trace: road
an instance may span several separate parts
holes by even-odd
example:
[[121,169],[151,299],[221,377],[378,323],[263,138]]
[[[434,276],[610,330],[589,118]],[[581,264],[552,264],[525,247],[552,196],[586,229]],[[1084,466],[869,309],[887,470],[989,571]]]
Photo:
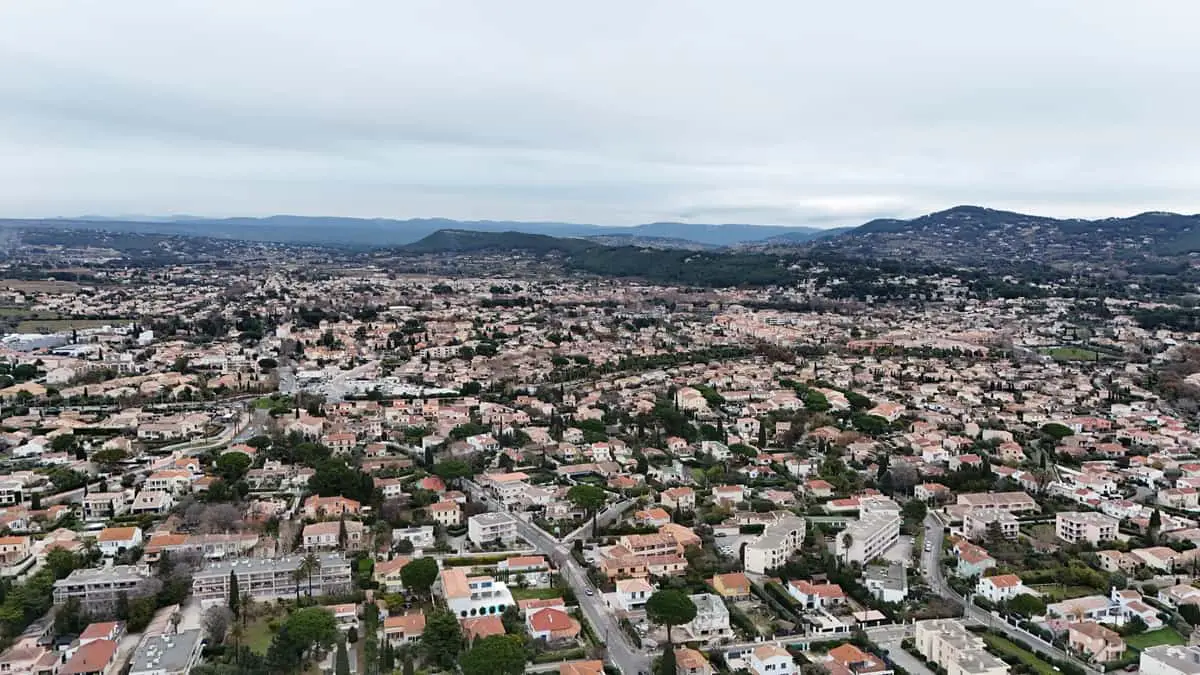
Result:
[[[636,503],[636,500],[627,500],[610,506],[605,510],[597,515],[595,521],[597,527],[602,528],[615,521],[631,506]],[[579,537],[590,533],[593,537],[592,526],[592,520],[588,520],[586,523],[562,538],[562,542],[570,542]]]
[[925,521],[925,542],[935,542],[929,550],[923,551],[920,559],[922,575],[937,595],[954,599],[963,604],[966,620],[986,625],[1013,638],[1017,638],[1030,646],[1034,651],[1061,661],[1068,661],[1080,667],[1089,675],[1104,675],[1098,671],[1038,637],[1005,621],[975,605],[955,592],[946,582],[940,562],[943,541],[946,535],[946,528],[936,514],[930,512]]
[[[570,554],[569,548],[523,518],[523,514],[517,514],[518,532],[538,551],[550,556],[558,567],[563,577],[572,588],[584,614],[595,630],[598,638],[604,642],[607,649],[606,661],[612,663],[625,675],[635,675],[650,671],[651,660],[649,656],[631,644],[628,637],[604,606],[601,594],[597,592],[590,596],[586,592],[592,587],[585,571]],[[473,482],[463,481],[473,496],[481,500],[494,511],[506,511],[503,505]]]

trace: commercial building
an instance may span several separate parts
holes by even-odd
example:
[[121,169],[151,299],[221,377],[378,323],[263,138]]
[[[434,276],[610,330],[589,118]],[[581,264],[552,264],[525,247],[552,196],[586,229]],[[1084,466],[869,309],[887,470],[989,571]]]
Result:
[[915,625],[915,645],[918,652],[928,660],[945,669],[948,675],[1005,675],[1009,672],[1007,664],[986,651],[983,639],[969,631],[958,620],[941,619],[918,622]]
[[341,553],[328,553],[317,556],[319,564],[311,573],[298,574],[304,563],[304,556],[289,556],[273,559],[237,559],[213,563],[193,575],[193,594],[205,606],[226,603],[228,599],[230,572],[236,576],[241,597],[251,597],[257,601],[284,598],[293,598],[298,594],[315,596],[343,592],[351,588],[351,564]]
[[488,512],[473,516],[468,519],[468,539],[477,546],[498,541],[505,544],[515,541],[520,538],[517,532],[517,521],[511,514],[499,512]]
[[1087,542],[1093,544],[1116,539],[1119,523],[1118,519],[1096,512],[1058,512],[1056,516],[1056,535],[1061,539],[1069,543]]

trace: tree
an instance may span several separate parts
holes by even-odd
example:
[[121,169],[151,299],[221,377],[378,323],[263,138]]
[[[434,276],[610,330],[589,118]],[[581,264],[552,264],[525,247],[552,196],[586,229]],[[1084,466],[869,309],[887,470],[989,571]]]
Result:
[[234,617],[240,619],[242,606],[241,607],[240,592],[237,577],[234,570],[231,570],[229,578],[228,607]]
[[448,484],[456,484],[461,479],[472,475],[473,473],[471,466],[463,460],[451,459],[437,463],[433,469],[433,473],[444,480]]
[[359,639],[357,628],[355,626],[351,626],[347,631],[346,636],[346,641],[350,644],[355,644]]
[[50,550],[46,555],[46,567],[52,571],[55,580],[64,578],[76,569],[82,566],[79,556],[62,548],[56,547]]
[[438,573],[438,566],[436,560],[430,557],[415,558],[401,568],[400,573],[402,582],[406,588],[428,595],[433,584],[436,580]]
[[332,648],[337,640],[339,632],[334,615],[325,607],[308,607],[292,612],[285,621],[283,626],[294,645],[304,645],[308,650],[310,656],[315,656]]
[[456,617],[449,610],[435,609],[427,616],[426,625],[421,641],[426,659],[432,664],[443,670],[452,670],[457,662],[459,653],[463,650],[463,637],[460,625]]
[[514,635],[492,635],[476,641],[474,645],[460,660],[460,665],[463,675],[488,675],[493,672],[502,675],[520,675],[524,672],[526,656],[521,637]]
[[216,470],[221,477],[228,483],[234,483],[241,479],[252,464],[251,458],[242,452],[225,452],[218,457],[215,463]]
[[607,496],[603,489],[593,485],[579,484],[570,488],[567,495],[568,499],[577,506],[586,510],[592,520],[592,535],[597,537],[598,533],[596,526],[596,517],[599,510],[605,504]]
[[917,523],[923,522],[927,514],[927,507],[923,500],[917,499],[911,499],[906,502],[902,508],[903,517],[910,522]]
[[1014,597],[1008,601],[1008,609],[1021,615],[1027,617],[1040,616],[1044,614],[1046,606],[1044,601],[1040,598],[1031,594],[1023,593]]
[[349,659],[346,647],[346,642],[340,639],[337,643],[337,650],[335,660],[335,675],[350,675],[350,670]]
[[663,654],[659,662],[658,675],[676,675],[677,670],[674,645],[669,641],[663,648]]
[[102,466],[106,472],[111,472],[121,463],[128,459],[128,453],[124,450],[116,448],[105,449],[94,453],[91,457],[91,461]]
[[691,598],[680,590],[668,589],[654,592],[647,601],[645,606],[647,617],[653,623],[667,626],[668,645],[672,645],[672,627],[689,623],[696,617],[697,609]]
[[1047,435],[1055,441],[1059,441],[1074,434],[1069,427],[1060,423],[1052,422],[1046,424],[1041,427],[1041,432]]
[[206,610],[202,616],[202,626],[210,642],[215,644],[223,641],[234,619],[233,613],[226,607],[214,606]]
[[308,580],[308,587],[307,591],[310,598],[312,597],[312,578],[313,574],[321,569],[321,564],[320,560],[315,554],[310,552],[301,562],[300,567],[304,572]]

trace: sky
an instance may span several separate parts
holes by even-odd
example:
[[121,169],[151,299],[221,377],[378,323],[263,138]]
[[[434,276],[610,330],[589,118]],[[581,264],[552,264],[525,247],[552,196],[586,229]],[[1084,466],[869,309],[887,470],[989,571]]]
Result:
[[0,5],[0,217],[162,214],[220,216],[281,214],[567,221],[619,225],[656,221],[829,226],[855,225],[876,217],[912,217],[963,203],[1062,217],[1109,217],[1156,209],[1195,213],[1200,182],[1200,40],[1200,4],[1192,0],[1009,0],[993,3],[952,1],[648,0],[579,3],[556,0],[40,0]]

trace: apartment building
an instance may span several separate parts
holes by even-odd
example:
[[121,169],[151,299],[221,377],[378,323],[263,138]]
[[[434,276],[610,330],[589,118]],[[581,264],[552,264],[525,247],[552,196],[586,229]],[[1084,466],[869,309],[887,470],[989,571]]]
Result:
[[488,512],[473,516],[468,519],[468,537],[471,542],[478,545],[499,541],[506,544],[515,541],[520,538],[517,532],[517,521],[511,514],[499,512]]
[[130,598],[135,598],[150,592],[145,582],[149,578],[130,565],[116,565],[111,567],[76,569],[68,576],[55,582],[53,593],[55,605],[61,605],[73,598],[78,599],[84,611],[93,616],[108,614],[115,611],[119,597],[123,592]]
[[744,566],[747,572],[762,574],[782,566],[790,555],[802,545],[806,531],[806,523],[804,519],[789,515],[776,522],[766,526],[763,533],[744,547]]
[[1031,496],[1022,491],[1009,492],[961,494],[957,496],[956,504],[969,510],[990,510],[1003,511],[1014,514],[1040,511],[1038,504]]
[[945,669],[948,675],[1007,675],[1009,666],[985,650],[985,644],[982,638],[970,632],[958,620],[940,619],[916,622],[914,640],[917,651],[928,660]]
[[351,588],[351,564],[341,553],[318,554],[319,565],[312,571],[311,580],[307,574],[297,576],[297,570],[303,566],[304,556],[289,556],[272,559],[241,559],[212,563],[193,575],[193,594],[205,607],[228,602],[230,572],[237,576],[239,592],[244,597],[252,597],[256,600],[270,600],[295,597],[297,593],[316,596],[342,592]]
[[838,534],[835,540],[837,557],[847,563],[856,563],[863,565],[880,556],[898,541],[902,519],[898,511],[881,510],[863,513],[860,519],[850,522],[842,533]]
[[301,533],[304,550],[336,550],[357,551],[363,549],[365,544],[363,524],[359,521],[349,520],[345,521],[325,521],[306,525]]
[[1058,512],[1055,517],[1056,533],[1057,537],[1069,543],[1087,542],[1093,544],[1116,539],[1119,523],[1118,519],[1096,512]]
[[996,531],[1006,539],[1013,540],[1017,539],[1019,528],[1019,521],[1011,512],[986,509],[973,509],[966,512],[963,517],[963,533],[969,540],[980,541],[985,539],[991,531]]
[[198,629],[192,629],[173,634],[167,634],[144,637],[132,655],[128,675],[187,675],[199,661],[204,643],[202,631]]

